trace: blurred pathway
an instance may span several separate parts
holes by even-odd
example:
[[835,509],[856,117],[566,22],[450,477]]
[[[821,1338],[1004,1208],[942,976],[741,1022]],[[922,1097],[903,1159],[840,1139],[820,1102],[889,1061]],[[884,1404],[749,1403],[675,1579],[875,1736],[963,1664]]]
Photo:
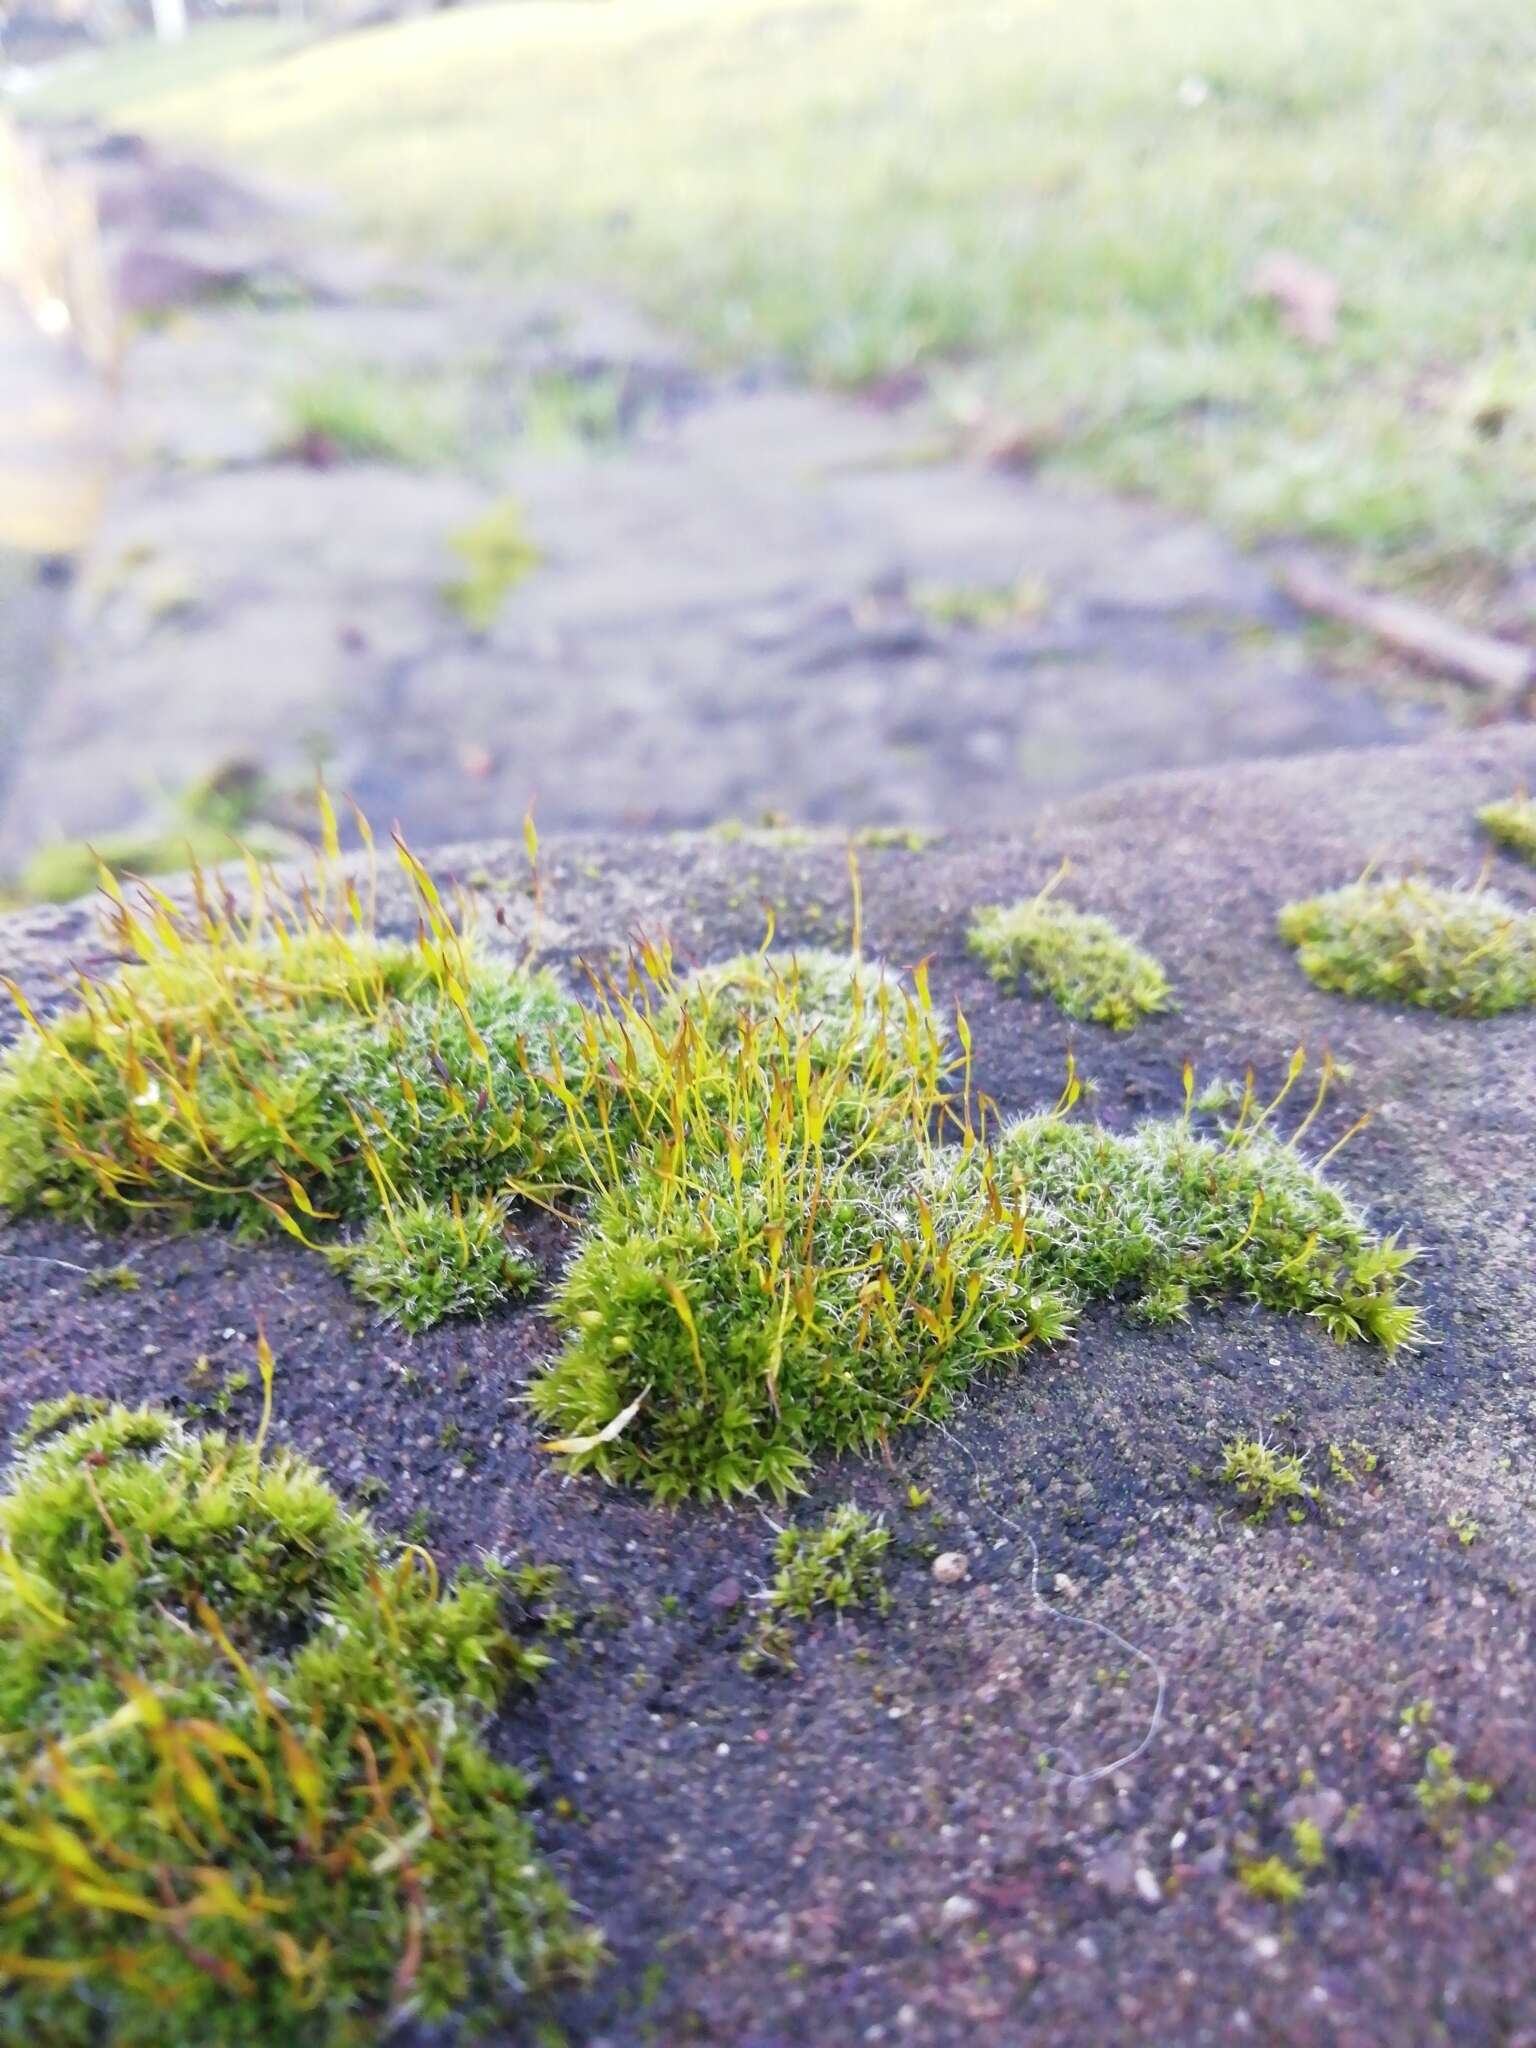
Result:
[[35,156],[0,122],[0,801],[20,763],[24,729],[47,695],[64,604],[67,563],[88,543],[101,517],[110,460],[110,418],[101,298],[92,288],[88,203],[77,187],[56,186]]
[[[807,391],[773,374],[707,377],[665,337],[598,297],[510,291],[462,274],[407,272],[328,242],[313,218],[204,167],[163,161],[129,137],[83,144],[119,294],[136,324],[122,365],[118,480],[73,599],[63,660],[15,752],[0,808],[0,870],[48,839],[125,827],[192,780],[239,759],[280,785],[302,784],[320,755],[333,781],[423,842],[505,829],[536,795],[543,825],[690,825],[775,812],[812,824],[1015,825],[1047,797],[1143,770],[1366,743],[1426,729],[1431,712],[1347,687],[1316,667],[1262,570],[1201,525],[1137,504],[1079,495],[938,448],[921,406],[879,406]],[[473,625],[444,593],[467,569],[453,538],[465,530],[491,584],[499,550],[522,577]],[[345,435],[310,426],[318,389],[329,410],[360,412],[411,460],[353,459]]]

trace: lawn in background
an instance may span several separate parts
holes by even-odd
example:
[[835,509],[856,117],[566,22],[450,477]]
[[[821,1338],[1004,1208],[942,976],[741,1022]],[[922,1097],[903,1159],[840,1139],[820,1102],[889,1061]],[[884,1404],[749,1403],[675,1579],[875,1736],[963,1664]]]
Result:
[[[547,2],[451,11],[274,55],[232,44],[228,65],[178,52],[159,82],[141,47],[34,97],[37,110],[109,108],[112,118],[334,188],[364,224],[410,246],[501,266],[597,279],[629,291],[724,360],[781,355],[815,377],[855,383],[924,365],[954,415],[1008,426],[1049,465],[1206,510],[1244,536],[1300,532],[1363,547],[1396,580],[1453,582],[1536,557],[1536,17],[1529,0],[1299,0],[1253,9],[1215,0],[634,0],[609,5]],[[1280,249],[1332,273],[1343,296],[1337,339],[1309,348],[1247,290],[1256,263]]]

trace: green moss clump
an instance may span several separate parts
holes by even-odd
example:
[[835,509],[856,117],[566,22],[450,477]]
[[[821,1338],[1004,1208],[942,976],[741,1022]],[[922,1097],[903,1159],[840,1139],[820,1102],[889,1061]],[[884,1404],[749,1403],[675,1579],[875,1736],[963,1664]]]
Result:
[[[1231,1130],[1195,1131],[1191,1116],[1119,1136],[1057,1114],[1023,1120],[988,1144],[966,1125],[966,1096],[947,1092],[954,1068],[920,986],[872,1032],[867,998],[843,1003],[782,973],[765,984],[772,1014],[743,1013],[735,963],[719,978],[667,989],[654,1016],[615,992],[609,1019],[628,1062],[605,1061],[624,1115],[596,1114],[583,1150],[594,1157],[620,1121],[633,1141],[599,1182],[579,1245],[551,1306],[567,1342],[529,1392],[561,1456],[669,1497],[796,1490],[817,1453],[872,1448],[905,1423],[945,1414],[976,1372],[1060,1339],[1085,1301],[1123,1298],[1154,1322],[1185,1316],[1193,1299],[1235,1297],[1317,1317],[1336,1336],[1396,1345],[1412,1336],[1416,1314],[1396,1297],[1409,1252],[1382,1241],[1295,1151],[1274,1138],[1246,1092]],[[841,963],[851,991],[861,970]]]
[[843,1503],[812,1526],[789,1526],[780,1531],[775,1543],[776,1572],[763,1598],[761,1616],[741,1662],[749,1670],[771,1664],[794,1668],[788,1621],[808,1621],[821,1606],[840,1612],[856,1606],[871,1606],[883,1614],[892,1603],[884,1575],[890,1532],[881,1520],[851,1503]]
[[1133,1028],[1140,1017],[1167,1009],[1170,997],[1169,983],[1159,963],[1100,916],[1079,912],[1044,895],[1026,902],[978,909],[968,935],[969,948],[985,962],[993,979],[1008,987],[1026,979],[1035,993],[1051,998],[1067,1016],[1124,1031]]
[[1338,1340],[1372,1340],[1390,1349],[1412,1339],[1418,1313],[1398,1300],[1397,1281],[1415,1253],[1373,1233],[1363,1216],[1307,1162],[1258,1122],[1203,1135],[1188,1118],[1148,1121],[1125,1135],[1051,1114],[1023,1119],[1006,1130],[996,1146],[997,1178],[1024,1212],[1036,1280],[1075,1300],[1122,1300],[1145,1321],[1163,1323],[1185,1318],[1192,1300],[1248,1299],[1276,1311],[1313,1316]]
[[518,1775],[489,1756],[478,1731],[509,1686],[532,1679],[543,1659],[504,1627],[505,1588],[494,1574],[465,1577],[445,1592],[419,1551],[390,1560],[365,1517],[347,1510],[301,1458],[186,1430],[167,1414],[114,1408],[56,1434],[46,1417],[0,1500],[0,1986],[10,2035],[65,2048],[160,2048],[169,2040],[213,2048],[346,2048],[378,2038],[395,2015],[493,2017],[506,2008],[508,1984],[531,1986],[592,1961],[593,1945],[536,1855]]
[[509,1240],[508,1204],[504,1197],[486,1195],[468,1205],[417,1199],[390,1207],[371,1218],[358,1239],[333,1250],[331,1257],[348,1275],[354,1290],[408,1330],[422,1330],[448,1317],[483,1316],[507,1298],[527,1294],[538,1283],[539,1266]]
[[[423,1208],[565,1187],[582,1166],[553,1077],[579,1046],[582,1013],[547,977],[484,960],[449,926],[434,896],[423,896],[423,936],[413,946],[375,942],[347,909],[325,906],[322,876],[300,899],[241,922],[203,895],[191,917],[155,896],[141,915],[119,898],[114,937],[135,962],[110,983],[79,982],[76,1004],[48,1023],[36,1019],[0,1064],[0,1205],[92,1221],[159,1209],[192,1224],[232,1224],[249,1233],[280,1227],[318,1247],[384,1213],[404,1218],[391,1233],[392,1252],[367,1232],[352,1269],[375,1300],[398,1277],[398,1307],[413,1320],[454,1298],[483,1303],[493,1275],[495,1229],[479,1221],[480,1247],[450,1279],[457,1228],[434,1235]],[[422,1258],[412,1281],[407,1247]]]
[[889,981],[849,958],[806,969],[757,962],[679,983],[655,956],[656,1009],[611,990],[607,1033],[624,1058],[604,1052],[572,1103],[594,1102],[584,1153],[600,1160],[615,1126],[633,1134],[628,1151],[611,1150],[577,1250],[551,1308],[568,1342],[530,1391],[534,1408],[575,1463],[644,1484],[664,1497],[795,1490],[816,1452],[869,1447],[917,1411],[941,1414],[979,1363],[1062,1333],[1062,1304],[996,1253],[994,1223],[976,1196],[975,1153],[937,1142],[937,1124],[955,1108],[946,1098],[943,1036],[921,986],[893,997]]
[[1237,1437],[1223,1445],[1223,1462],[1218,1475],[1220,1482],[1231,1487],[1243,1502],[1252,1521],[1263,1522],[1279,1507],[1284,1507],[1291,1520],[1304,1518],[1308,1504],[1317,1498],[1317,1488],[1307,1481],[1302,1456],[1282,1453],[1259,1438]]
[[814,1059],[860,1057],[878,1037],[893,1051],[899,1051],[908,1030],[908,1014],[900,977],[883,965],[826,949],[810,948],[790,952],[745,954],[695,970],[680,982],[665,1017],[670,1024],[686,1010],[717,1047],[735,1045],[754,1035],[795,1033],[803,1039]]
[[1536,1003],[1536,919],[1487,890],[1446,889],[1413,879],[1374,883],[1361,881],[1319,897],[1286,905],[1279,914],[1279,935],[1297,950],[1301,968],[1319,987],[1354,997],[1397,1002],[1465,1016],[1484,1017]]
[[777,1613],[799,1620],[809,1619],[817,1607],[825,1605],[841,1610],[854,1605],[872,1604],[883,1609],[890,1605],[883,1581],[884,1559],[891,1534],[880,1519],[846,1502],[810,1527],[789,1526],[779,1533],[774,1549],[779,1569],[768,1591],[767,1605]]
[[537,567],[541,555],[527,533],[523,511],[515,500],[500,501],[449,536],[449,545],[464,564],[464,573],[444,586],[446,600],[472,630],[487,632],[499,615],[506,597]]
[[642,1161],[631,1179],[600,1195],[552,1308],[568,1342],[530,1391],[535,1410],[577,1462],[647,1486],[663,1497],[797,1490],[816,1453],[872,1448],[904,1420],[949,1413],[955,1394],[983,1363],[1062,1336],[1068,1327],[1067,1305],[1004,1253],[960,1153],[926,1155],[918,1143],[859,1156],[872,1137],[868,1122],[806,1156],[795,1133],[778,1156],[760,1140],[742,1152],[739,1185],[727,1154],[689,1157],[685,1200],[675,1175]]
[[1531,863],[1536,863],[1536,800],[1524,794],[1484,806],[1477,812],[1478,820],[1493,839]]

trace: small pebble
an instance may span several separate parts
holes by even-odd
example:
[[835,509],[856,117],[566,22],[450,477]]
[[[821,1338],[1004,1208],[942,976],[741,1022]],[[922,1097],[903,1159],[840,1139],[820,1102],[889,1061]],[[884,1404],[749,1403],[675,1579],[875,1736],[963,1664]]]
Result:
[[932,1565],[932,1576],[937,1583],[945,1585],[958,1584],[967,1577],[969,1570],[969,1559],[961,1552],[944,1552],[935,1558]]

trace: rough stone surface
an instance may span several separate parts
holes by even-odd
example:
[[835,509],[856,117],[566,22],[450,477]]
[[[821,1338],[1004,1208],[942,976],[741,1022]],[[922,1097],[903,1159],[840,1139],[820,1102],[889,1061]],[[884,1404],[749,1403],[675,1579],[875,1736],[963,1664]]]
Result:
[[[1536,1752],[1531,1723],[1536,1302],[1530,1251],[1536,1155],[1536,1016],[1469,1022],[1349,1003],[1311,987],[1273,933],[1277,905],[1381,863],[1469,879],[1486,856],[1472,810],[1536,776],[1536,735],[1512,729],[1445,744],[1147,779],[1050,810],[1018,835],[863,856],[868,944],[897,963],[929,958],[936,997],[966,1005],[984,1086],[1011,1113],[1054,1098],[1070,1045],[1112,1124],[1178,1108],[1181,1062],[1277,1088],[1297,1042],[1350,1068],[1309,1144],[1327,1147],[1368,1107],[1375,1115],[1331,1169],[1379,1221],[1419,1243],[1430,1343],[1395,1362],[1241,1306],[1156,1334],[1095,1312],[1070,1346],[980,1386],[949,1434],[913,1428],[880,1460],[822,1470],[805,1513],[851,1497],[890,1521],[892,1612],[813,1621],[797,1638],[797,1675],[749,1678],[736,1661],[771,1560],[772,1524],[756,1507],[665,1511],[550,1468],[516,1397],[552,1340],[536,1306],[410,1340],[388,1330],[297,1246],[243,1247],[214,1234],[103,1239],[33,1222],[0,1233],[1,1425],[63,1387],[187,1400],[200,1354],[219,1378],[249,1367],[259,1313],[278,1354],[277,1426],[324,1462],[343,1489],[382,1480],[381,1518],[400,1528],[420,1509],[445,1559],[503,1546],[564,1564],[580,1626],[531,1706],[508,1715],[500,1740],[540,1777],[540,1839],[610,1940],[615,1958],[590,1995],[555,2003],[569,2038],[595,2044],[1066,2043],[1500,2044],[1536,2042],[1529,1932],[1536,1873]],[[725,955],[756,938],[765,897],[787,942],[835,943],[850,908],[842,845],[762,837],[553,840],[537,919],[516,841],[453,850],[436,863],[507,913],[493,938],[539,951],[560,971],[665,925],[686,958]],[[1168,964],[1180,1006],[1121,1040],[998,990],[963,949],[970,906],[1036,889],[1067,855],[1073,900],[1112,916]],[[1321,1478],[1330,1442],[1374,1450],[1375,1472],[1324,1481],[1325,1518],[1250,1528],[1209,1477],[1224,1437],[1256,1429],[1308,1451]],[[0,963],[39,997],[70,964],[110,967],[85,908],[0,923]],[[1243,1889],[1241,1865],[1277,1853],[1322,1798],[1338,1820],[1299,1906],[1278,1909]],[[1434,1829],[1414,1795],[1432,1740],[1494,1794]],[[932,1582],[931,1557],[956,1548],[973,1560],[963,1599]],[[79,1269],[130,1259],[142,1289],[91,1291]],[[1536,907],[1536,872],[1496,856],[1498,886]],[[1166,1715],[1133,1763],[1104,1771],[1147,1737],[1156,1686],[1166,1680]],[[1469,1510],[1480,1533],[1465,1547],[1446,1524]],[[237,1427],[255,1416],[249,1389],[230,1403]]]

